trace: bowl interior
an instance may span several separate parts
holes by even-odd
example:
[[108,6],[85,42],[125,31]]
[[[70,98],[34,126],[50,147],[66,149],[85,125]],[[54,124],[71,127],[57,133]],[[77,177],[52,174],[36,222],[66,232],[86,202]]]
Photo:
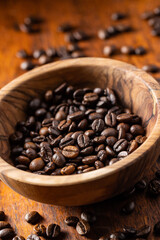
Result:
[[28,101],[32,99],[33,97],[42,96],[45,90],[49,89],[53,89],[65,81],[70,84],[78,88],[88,87],[92,88],[97,87],[106,88],[107,86],[115,90],[117,95],[124,106],[131,109],[133,113],[139,115],[142,119],[143,125],[146,129],[147,136],[150,135],[157,119],[157,102],[155,101],[155,97],[152,91],[144,80],[147,74],[144,73],[144,78],[142,78],[142,73],[140,72],[134,67],[130,65],[118,62],[119,61],[103,60],[94,62],[94,60],[90,62],[84,59],[78,60],[69,60],[59,63],[51,64],[32,71],[20,77],[16,80],[12,82],[1,90],[0,99],[0,109],[1,113],[0,118],[0,156],[7,162],[13,164],[9,156],[10,149],[8,139],[9,135],[14,132],[14,128],[17,122],[25,119],[25,112]]

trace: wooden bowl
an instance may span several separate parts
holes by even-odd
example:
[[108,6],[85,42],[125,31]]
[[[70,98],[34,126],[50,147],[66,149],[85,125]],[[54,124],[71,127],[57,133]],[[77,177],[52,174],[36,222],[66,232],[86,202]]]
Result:
[[[117,195],[136,183],[156,160],[159,154],[160,136],[160,89],[159,85],[151,76],[134,66],[118,61],[108,59],[94,58],[83,58],[79,59],[61,61],[44,66],[31,71],[19,77],[0,90],[0,157],[0,178],[10,187],[17,192],[28,198],[41,202],[51,204],[71,206],[88,204],[100,201]],[[13,132],[17,121],[25,119],[25,108],[29,100],[34,97],[39,96],[46,90],[51,88],[53,89],[65,81],[77,87],[100,87],[104,88],[107,86],[115,90],[125,107],[131,108],[132,111],[142,117],[143,123],[147,133],[147,140],[134,152],[120,161],[114,164],[95,171],[77,175],[67,176],[46,176],[38,175],[20,170],[14,167],[9,156],[10,149],[8,139],[9,135]]]

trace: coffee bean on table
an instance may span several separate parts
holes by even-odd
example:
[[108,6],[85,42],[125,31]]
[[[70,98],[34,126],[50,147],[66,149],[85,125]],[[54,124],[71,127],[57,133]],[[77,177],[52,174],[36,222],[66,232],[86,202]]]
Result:
[[36,224],[33,229],[35,234],[39,236],[45,236],[46,232],[46,227],[42,224]]
[[143,70],[147,72],[155,73],[159,71],[159,67],[153,64],[149,64],[144,66],[143,65],[142,70]]
[[123,54],[128,55],[136,53],[135,52],[134,48],[130,46],[123,46],[120,48],[120,52]]
[[5,239],[9,239],[15,236],[15,233],[13,229],[11,228],[6,228],[1,230],[0,231],[0,238]]
[[0,221],[0,230],[7,228],[10,228],[11,227],[9,223],[5,221]]
[[149,182],[148,187],[148,192],[151,196],[155,196],[155,197],[159,195],[160,193],[160,180],[158,179],[153,179]]
[[145,238],[146,239],[150,233],[151,231],[151,227],[149,225],[145,225],[141,227],[137,230],[136,237],[141,238]]
[[103,49],[103,55],[109,57],[107,56],[111,56],[115,54],[117,49],[115,45],[111,45],[109,46],[105,46]]
[[55,238],[59,236],[61,231],[60,226],[56,224],[51,224],[49,225],[48,225],[46,229],[46,233],[47,237],[51,238]]
[[5,215],[4,211],[0,211],[0,221],[4,221],[6,216]]
[[129,202],[122,207],[121,212],[124,214],[130,214],[134,211],[135,207],[135,203],[132,201],[130,202]]
[[123,226],[123,232],[127,238],[132,238],[136,236],[137,230],[133,227],[129,226],[125,226],[124,228]]
[[19,235],[15,236],[12,240],[24,240],[26,239],[22,236],[17,236]]
[[42,239],[38,236],[34,234],[32,234],[28,236],[27,239],[28,240],[40,240]]
[[40,214],[36,211],[32,211],[28,213],[25,215],[25,220],[29,223],[33,225],[37,224],[40,220],[41,218]]
[[145,180],[143,179],[141,180],[135,184],[135,187],[138,192],[141,192],[145,190],[147,186],[147,184]]
[[75,227],[79,221],[79,218],[75,216],[71,216],[67,217],[64,221],[68,226],[72,226]]
[[23,59],[29,58],[28,57],[28,52],[27,54],[26,50],[22,49],[20,50],[16,53],[16,57]]
[[83,220],[82,220],[78,222],[76,226],[76,230],[78,234],[84,236],[82,235],[87,235],[90,231],[90,227],[89,223]]
[[73,26],[69,23],[62,23],[64,24],[60,24],[57,29],[59,32],[67,32],[72,30]]
[[140,46],[135,49],[135,54],[138,55],[144,55],[146,53],[146,49],[142,46]]
[[35,64],[30,61],[25,61],[20,64],[20,68],[23,70],[30,70],[34,68],[35,66]]
[[87,222],[88,222],[92,223],[96,221],[96,216],[91,212],[85,211],[81,213],[81,219]]

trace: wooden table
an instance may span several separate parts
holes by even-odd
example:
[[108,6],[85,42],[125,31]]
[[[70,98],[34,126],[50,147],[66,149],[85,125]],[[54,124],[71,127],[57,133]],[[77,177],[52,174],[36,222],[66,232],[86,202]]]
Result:
[[[90,41],[79,43],[87,56],[97,56],[102,57],[102,48],[107,44],[114,44],[118,47],[126,44],[136,46],[142,45],[148,49],[148,53],[144,56],[128,56],[116,55],[113,58],[125,61],[134,64],[138,67],[142,67],[144,64],[155,63],[160,66],[158,62],[160,60],[159,49],[160,38],[150,36],[150,28],[146,22],[140,19],[140,14],[146,10],[151,10],[159,4],[159,0],[136,0],[132,1],[128,0],[116,0],[112,1],[102,0],[66,0],[60,1],[56,0],[52,1],[48,0],[22,1],[2,0],[0,3],[0,31],[1,35],[0,42],[0,88],[23,72],[18,68],[21,61],[14,56],[19,49],[23,48],[29,51],[40,48],[46,48],[49,46],[58,46],[66,44],[62,33],[57,33],[57,27],[60,23],[69,22],[93,36]],[[81,237],[76,233],[75,229],[66,226],[62,221],[69,215],[74,215],[79,216],[83,209],[88,209],[96,213],[98,222],[94,225],[93,230],[88,239],[96,239],[104,233],[108,232],[114,232],[117,230],[121,230],[124,225],[130,225],[135,227],[139,227],[144,224],[149,224],[153,227],[155,223],[160,219],[160,198],[154,199],[146,197],[146,194],[138,194],[130,199],[135,199],[136,205],[135,211],[130,216],[120,216],[120,209],[127,200],[123,200],[115,199],[106,201],[89,206],[81,207],[66,207],[50,206],[32,201],[25,198],[14,192],[1,182],[0,185],[0,208],[4,210],[8,217],[9,221],[17,233],[27,237],[32,230],[32,227],[24,221],[24,216],[28,211],[35,210],[41,213],[44,218],[44,224],[57,223],[61,226],[63,233],[59,239],[86,239],[85,237]],[[121,11],[128,14],[128,19],[120,21],[129,23],[133,26],[134,31],[129,33],[123,34],[105,41],[98,39],[97,34],[98,29],[108,26],[113,23],[110,18],[111,14],[116,11]],[[23,22],[24,17],[30,15],[38,15],[46,20],[42,25],[42,30],[40,34],[33,34],[31,35],[20,32],[16,32],[13,27],[14,24]],[[153,166],[149,173],[144,173],[147,178],[151,180],[158,165],[158,163]],[[160,239],[150,234],[149,239]],[[158,77],[158,74],[153,76]]]

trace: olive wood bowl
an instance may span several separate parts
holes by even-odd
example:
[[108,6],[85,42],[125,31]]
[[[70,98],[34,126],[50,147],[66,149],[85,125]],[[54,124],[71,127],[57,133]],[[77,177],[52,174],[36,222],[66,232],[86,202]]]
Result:
[[[7,185],[20,194],[36,201],[50,204],[70,206],[89,204],[107,199],[119,194],[135,184],[151,166],[158,157],[159,153],[160,135],[160,86],[152,77],[143,71],[129,64],[115,60],[98,58],[79,58],[81,59],[66,60],[53,63],[37,68],[19,77],[1,89],[0,94],[0,173],[0,177]],[[124,106],[131,109],[133,113],[139,115],[142,119],[146,132],[148,138],[140,147],[131,154],[115,164],[90,172],[76,175],[64,176],[48,176],[38,175],[20,170],[14,167],[10,158],[10,148],[8,140],[9,135],[14,132],[14,128],[17,122],[25,119],[25,111],[27,103],[34,97],[40,96],[48,89],[53,89],[65,81],[77,88],[86,87],[109,87],[115,90],[121,101]]]

